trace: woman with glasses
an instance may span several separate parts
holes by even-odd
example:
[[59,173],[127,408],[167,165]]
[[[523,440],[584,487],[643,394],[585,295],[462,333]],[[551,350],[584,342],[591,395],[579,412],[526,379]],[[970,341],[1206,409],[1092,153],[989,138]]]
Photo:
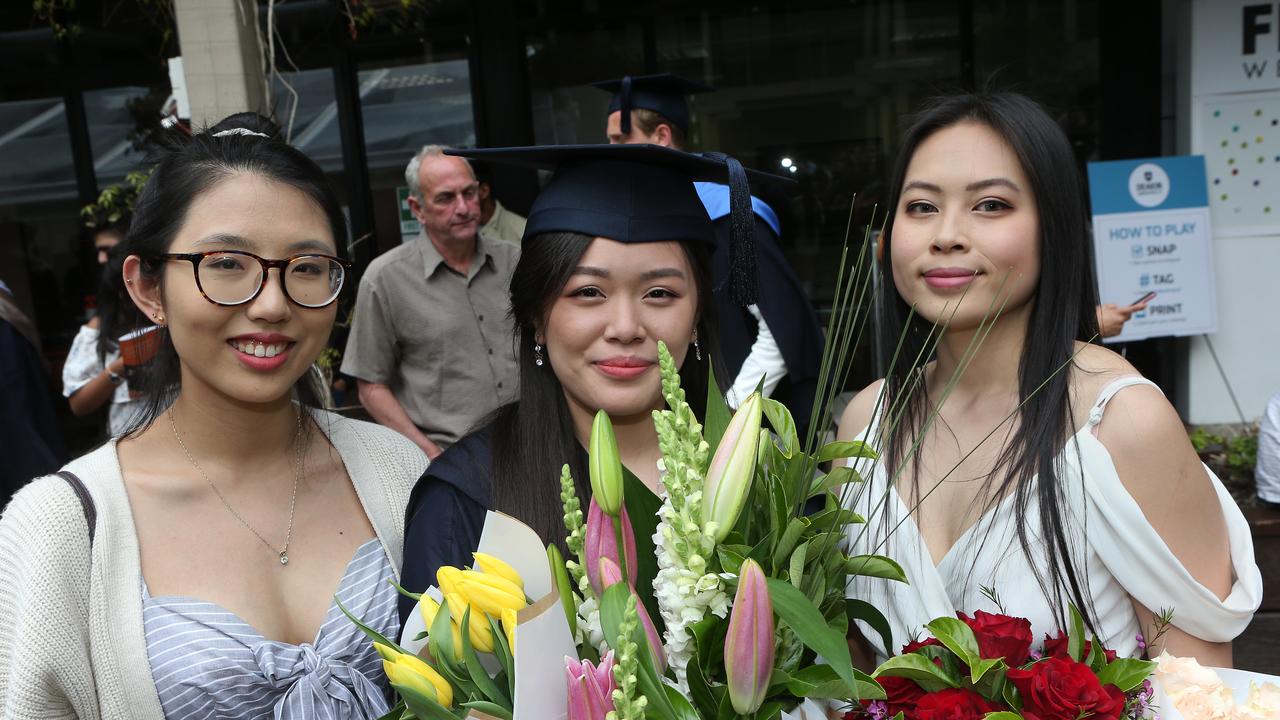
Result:
[[313,364],[327,343],[349,263],[337,257],[345,242],[345,220],[319,166],[277,137],[278,128],[259,116],[241,113],[171,148],[140,195],[128,237],[124,277],[132,302],[163,331],[162,345],[144,375],[145,412],[125,434],[19,492],[0,523],[0,716],[77,716],[81,718],[329,717],[376,718],[388,711],[387,688],[379,657],[334,600],[386,634],[399,630],[393,581],[399,575],[407,494],[427,463],[417,446],[390,430],[320,411]]

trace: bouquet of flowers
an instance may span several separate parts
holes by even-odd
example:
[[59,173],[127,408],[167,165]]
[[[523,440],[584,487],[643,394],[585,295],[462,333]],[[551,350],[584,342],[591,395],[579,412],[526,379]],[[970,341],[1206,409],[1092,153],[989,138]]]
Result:
[[[622,470],[608,417],[597,415],[589,450],[592,496],[584,519],[567,470],[562,479],[570,558],[562,564],[552,551],[558,591],[582,642],[579,658],[569,658],[569,718],[626,717],[680,718],[773,717],[802,708],[806,701],[881,697],[884,691],[868,676],[853,668],[845,638],[851,616],[884,624],[878,610],[844,598],[849,574],[903,578],[898,564],[883,556],[848,557],[842,550],[846,527],[863,519],[841,507],[835,491],[858,478],[852,469],[841,467],[824,474],[818,470],[821,462],[873,455],[861,442],[832,442],[805,453],[788,410],[781,404],[753,393],[732,416],[717,394],[709,396],[705,427],[689,407],[667,347],[659,345],[659,361],[667,409],[653,414],[661,451],[663,493],[657,497]],[[616,687],[592,679],[591,655],[612,666]]]
[[[1239,670],[1202,667],[1195,659],[1174,657],[1163,652],[1157,659],[1154,677],[1157,690],[1157,698],[1161,700],[1164,720],[1272,720],[1280,717],[1280,679]],[[1224,674],[1229,682],[1224,682]]]
[[1045,638],[1042,651],[1035,650],[1029,620],[977,610],[972,617],[960,612],[958,618],[940,617],[925,625],[933,637],[905,644],[901,653],[882,664],[873,674],[886,691],[885,699],[863,700],[861,708],[845,715],[846,719],[963,720],[985,718],[992,720],[1079,720],[1140,720],[1151,717],[1153,686],[1148,678],[1156,663],[1139,659],[1119,658],[1095,638],[1087,639],[1081,614],[1072,606],[1072,631]]
[[820,702],[886,698],[880,684],[852,666],[846,636],[852,617],[884,626],[883,616],[868,604],[845,599],[846,580],[852,573],[904,579],[900,566],[883,556],[848,557],[842,549],[847,526],[864,520],[841,506],[836,492],[859,476],[848,466],[820,472],[822,462],[874,455],[862,442],[832,442],[806,453],[785,406],[754,393],[733,415],[718,394],[711,392],[705,427],[688,405],[670,351],[659,345],[662,386],[668,408],[654,414],[660,443],[663,493],[655,494],[622,468],[610,420],[601,412],[594,423],[589,449],[592,496],[584,513],[567,466],[561,477],[569,558],[553,544],[544,553],[532,530],[501,514],[489,512],[473,569],[442,567],[435,587],[418,596],[419,609],[398,643],[366,628],[402,701],[387,717],[454,718],[469,714],[501,718],[652,719],[826,717]]

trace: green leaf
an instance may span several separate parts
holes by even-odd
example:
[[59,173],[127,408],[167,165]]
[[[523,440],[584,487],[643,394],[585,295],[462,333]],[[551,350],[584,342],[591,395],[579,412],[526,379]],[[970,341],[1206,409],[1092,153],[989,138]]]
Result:
[[873,674],[874,677],[887,676],[902,677],[913,681],[927,692],[934,692],[947,688],[960,688],[961,681],[936,665],[926,656],[914,653],[892,657],[878,667]]
[[846,615],[849,621],[860,620],[868,624],[879,634],[885,651],[892,654],[896,649],[893,643],[891,627],[882,612],[872,604],[861,600],[846,598]]
[[1083,646],[1086,639],[1085,632],[1085,625],[1081,614],[1073,603],[1070,605],[1071,617],[1071,627],[1068,640],[1068,652],[1072,660],[1081,661],[1083,653]]
[[[636,643],[638,664],[637,679],[640,693],[648,698],[649,704],[646,710],[649,715],[660,720],[682,720],[668,699],[651,653],[646,634],[641,624],[637,623],[631,640]],[[619,582],[609,587],[599,599],[601,626],[606,639],[617,653],[618,648],[614,647],[619,635],[619,631],[631,591],[625,582]]]
[[789,626],[799,640],[825,660],[847,685],[853,699],[861,699],[859,682],[865,682],[866,675],[853,668],[845,635],[831,629],[817,608],[803,593],[788,582],[775,578],[766,579],[775,613]]
[[708,371],[709,377],[705,415],[703,423],[703,435],[710,448],[717,448],[732,418],[732,414],[721,391],[712,366],[708,362]]
[[1138,687],[1154,670],[1156,662],[1129,658],[1119,658],[1109,663],[1098,675],[1099,683],[1112,685],[1127,693]]
[[865,524],[865,519],[857,513],[843,508],[838,507],[830,509],[823,510],[808,517],[809,522],[811,527],[826,531],[835,531],[843,529],[848,524]]
[[334,601],[340,609],[343,614],[349,619],[373,641],[392,648],[402,653],[409,654],[399,645],[395,642],[388,639],[376,630],[364,623],[345,608],[335,594]]
[[[848,697],[848,690],[844,680],[828,665],[813,665],[798,670],[789,677],[785,687],[791,694],[801,697],[832,699],[844,699]],[[885,699],[884,689],[877,683],[860,681],[859,699]]]
[[799,440],[795,424],[790,412],[783,404],[770,398],[763,398],[763,411],[775,433],[779,436],[783,444],[783,456],[788,459],[792,458],[799,449]]
[[423,593],[417,593],[409,591],[393,580],[388,580],[395,588],[399,594],[416,600],[420,600]]
[[418,718],[425,720],[457,720],[457,716],[438,703],[436,699],[411,689],[397,686],[395,689],[404,701],[408,709]]
[[959,619],[947,617],[939,617],[924,625],[940,642],[959,657],[966,665],[971,667],[981,661],[980,653],[976,637],[971,628],[965,623]]
[[803,518],[792,518],[788,524],[778,543],[775,547],[771,559],[772,565],[775,569],[781,567],[795,547],[808,524],[807,520]]
[[815,477],[808,490],[807,498],[811,498],[824,492],[833,490],[851,482],[859,482],[863,480],[853,468],[846,466],[841,466],[832,469],[829,473]]
[[[465,667],[472,681],[488,700],[509,707],[513,704],[511,699],[487,673],[469,640],[469,625],[471,621],[471,611],[469,607],[463,616],[461,631],[463,640],[463,659]],[[488,617],[484,616],[483,621],[488,623]],[[494,638],[495,646],[498,642],[498,638]]]
[[804,542],[797,546],[791,556],[788,571],[788,578],[792,584],[798,588],[803,588],[804,568],[809,542]]
[[984,720],[1024,720],[1020,714],[1007,711],[999,711],[997,712],[991,712],[984,715]]
[[877,555],[859,555],[849,557],[846,563],[847,572],[851,575],[889,579],[905,583],[907,579],[904,571],[898,563],[888,557]]
[[1015,685],[1011,682],[1006,682],[1003,687],[1002,694],[1005,704],[1019,711],[1022,707],[1022,700]]
[[[656,550],[653,541],[658,523],[658,513],[663,501],[629,470],[623,466],[624,504],[634,532],[637,552],[637,577],[635,588],[652,588],[658,570]],[[660,634],[664,632],[665,626],[661,617],[655,593],[647,592],[639,596]]]
[[502,720],[513,720],[513,715],[512,711],[493,703],[481,701],[460,702],[460,706],[482,712]]
[[[461,648],[453,648],[452,611],[448,602],[440,602],[440,607],[428,631],[428,647],[433,657],[440,663],[458,675],[457,658],[462,657]],[[450,649],[445,649],[447,644]]]
[[819,464],[842,458],[862,458],[875,459],[877,455],[870,445],[861,441],[836,441],[824,445],[819,451],[817,457]]
[[693,657],[686,667],[686,676],[691,701],[699,711],[700,716],[705,716],[709,714],[713,714],[718,706],[718,701],[712,692],[710,685],[702,671],[701,657]]
[[682,694],[678,688],[669,685],[663,684],[662,687],[668,702],[671,706],[675,714],[676,720],[700,720],[700,717],[688,699]]
[[486,616],[488,622],[494,638],[494,654],[503,668],[495,678],[495,682],[504,681],[508,689],[508,697],[515,698],[515,690],[514,651],[508,644],[503,628],[493,618]]
[[752,548],[741,545],[727,545],[721,544],[716,546],[716,552],[720,562],[721,571],[737,575],[741,565],[748,555]]
[[1089,650],[1085,662],[1097,675],[1107,664],[1104,651],[1095,634],[1089,644]]

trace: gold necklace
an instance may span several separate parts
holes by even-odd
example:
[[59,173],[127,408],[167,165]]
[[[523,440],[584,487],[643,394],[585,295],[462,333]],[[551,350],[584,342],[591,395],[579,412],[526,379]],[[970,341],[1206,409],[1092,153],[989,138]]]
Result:
[[288,548],[291,543],[298,486],[303,473],[303,451],[300,439],[302,427],[302,411],[298,410],[298,421],[294,439],[296,450],[294,483],[291,497],[289,518],[286,539],[283,547],[278,550],[260,533],[247,522],[231,505],[194,458],[179,433],[170,407],[167,413],[171,429],[188,460],[210,487],[228,511],[246,528],[273,552],[277,554],[281,566],[289,563]]

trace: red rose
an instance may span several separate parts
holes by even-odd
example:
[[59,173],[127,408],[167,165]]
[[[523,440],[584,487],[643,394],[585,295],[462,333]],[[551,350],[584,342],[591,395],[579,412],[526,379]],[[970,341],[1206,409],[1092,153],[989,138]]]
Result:
[[942,643],[935,638],[930,637],[922,641],[920,640],[913,640],[902,647],[900,654],[908,654],[929,646],[935,646],[942,647]]
[[[1065,633],[1060,632],[1056,638],[1050,638],[1047,634],[1045,638],[1043,656],[1048,657],[1055,657],[1065,659],[1070,659],[1068,648],[1069,639]],[[1085,640],[1081,657],[1082,661],[1087,659],[1091,649],[1091,641]],[[1116,651],[1104,648],[1104,654],[1108,664],[1117,658]]]
[[1117,687],[1101,685],[1097,677],[1087,665],[1067,659],[1052,657],[1036,663],[1025,669],[1009,669],[1006,677],[1018,690],[1023,702],[1022,714],[1026,720],[1074,720],[1086,716],[1092,720],[1117,720],[1125,707],[1125,696]]
[[1024,664],[1028,658],[1032,641],[1031,625],[1027,619],[998,614],[993,614],[978,610],[971,619],[961,611],[957,616],[970,627],[976,636],[980,657],[984,659],[1004,658],[1008,665],[1013,666]]
[[1003,706],[991,702],[972,690],[947,688],[937,692],[926,694],[916,702],[914,714],[909,716],[914,720],[980,720],[987,713],[1008,709]]
[[882,676],[875,679],[886,691],[886,701],[862,701],[863,709],[869,707],[872,702],[883,702],[888,711],[887,717],[893,717],[896,713],[901,712],[907,717],[914,717],[916,702],[926,694],[924,690],[911,680],[905,678],[893,676]]

